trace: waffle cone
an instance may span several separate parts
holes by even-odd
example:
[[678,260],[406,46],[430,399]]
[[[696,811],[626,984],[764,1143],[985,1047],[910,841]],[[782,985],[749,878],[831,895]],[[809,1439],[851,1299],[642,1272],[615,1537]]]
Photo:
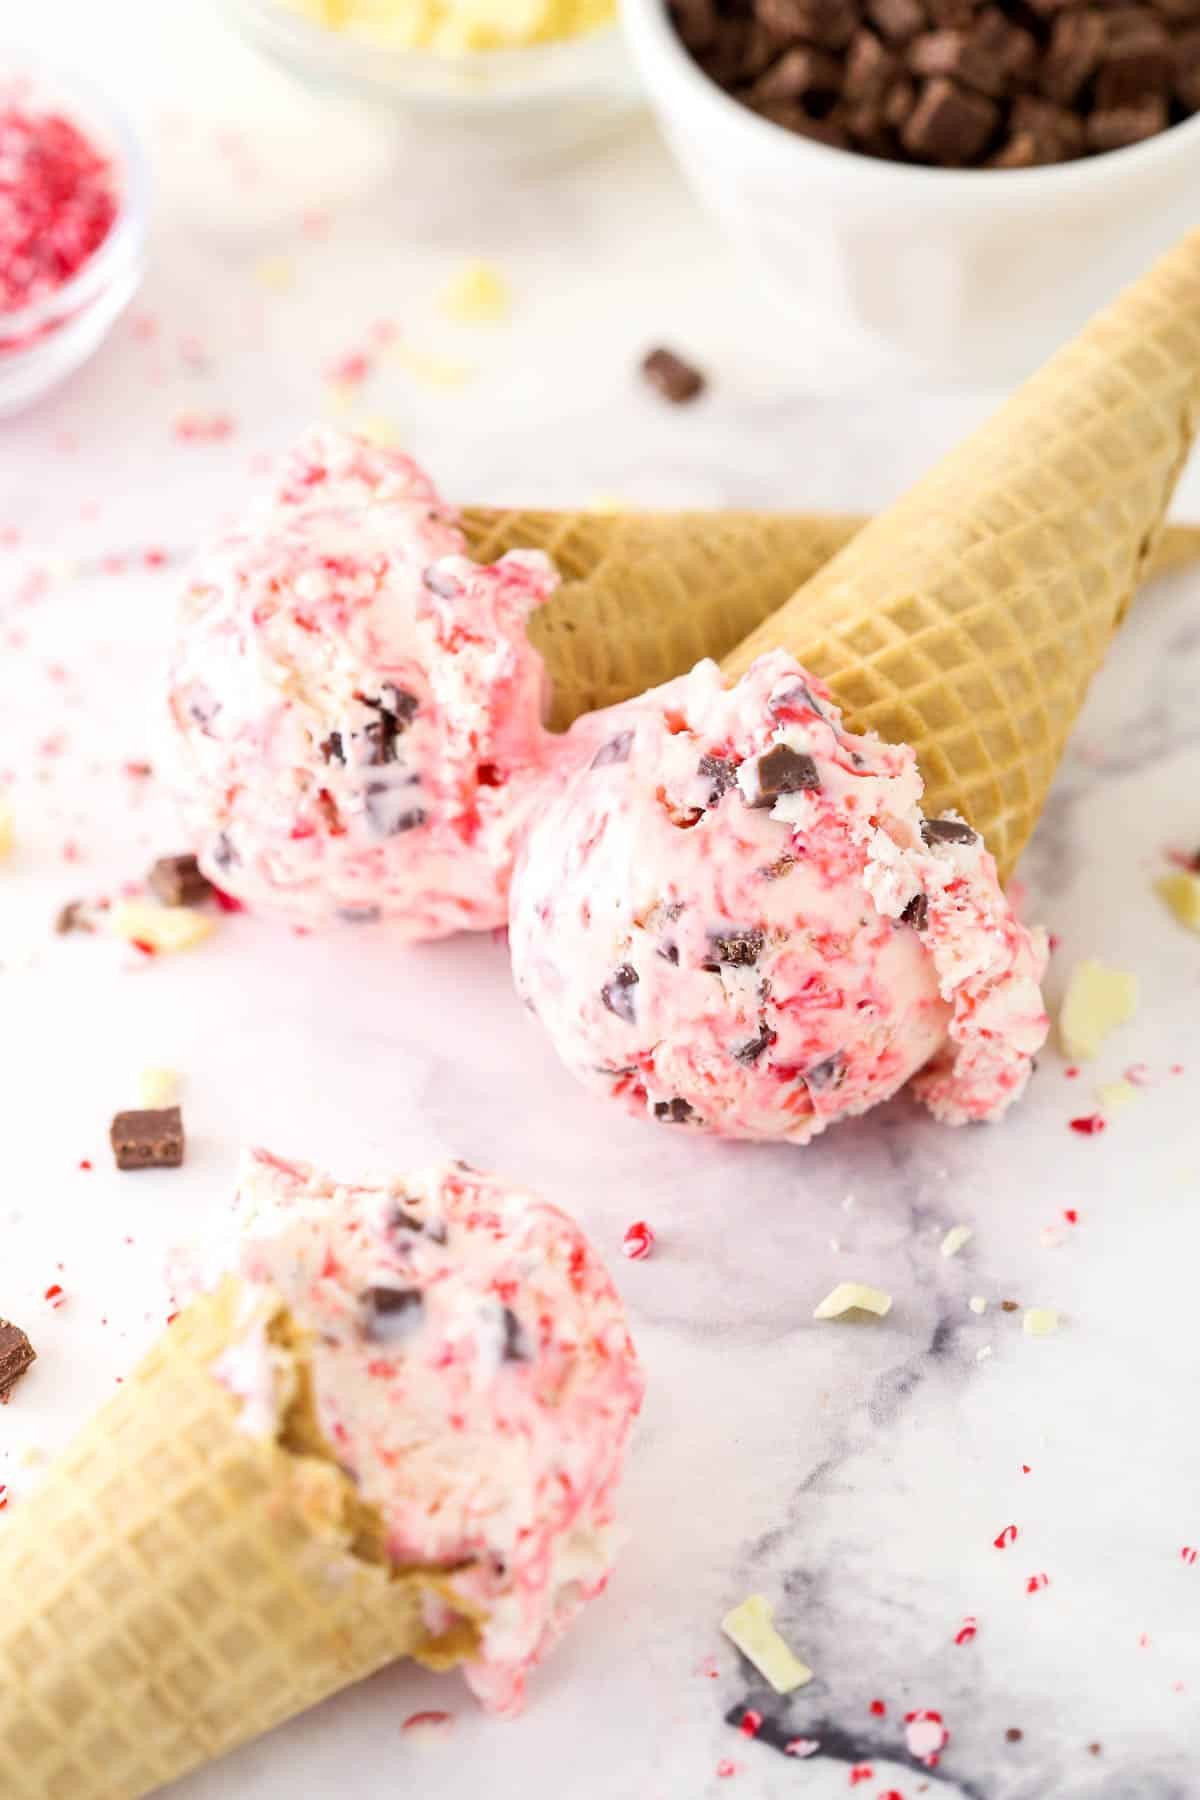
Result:
[[[610,514],[468,507],[462,513],[472,556],[490,562],[512,548],[542,549],[552,557],[562,576],[562,586],[530,622],[530,636],[547,664],[552,684],[551,725],[562,730],[583,712],[622,701],[687,671],[704,655],[719,659],[779,608],[867,524],[865,517],[847,514],[776,514],[747,511]],[[1159,544],[1148,574],[1164,573],[1200,560],[1200,526],[1169,526]]]
[[1200,239],[1200,232],[1187,238],[1062,350],[985,425],[859,534],[770,620],[756,629],[724,662],[727,675],[738,678],[763,651],[783,647],[829,683],[852,728],[913,745],[925,779],[927,812],[957,808],[987,839],[1003,875],[1008,875],[1038,818],[1067,739],[1090,682],[1145,572],[1200,416]]
[[[422,1622],[438,1579],[421,1571],[394,1572],[385,1559],[382,1523],[326,1454],[316,1429],[303,1363],[295,1359],[298,1389],[278,1441],[257,1440],[238,1427],[238,1403],[211,1377],[211,1365],[229,1343],[241,1289],[233,1280],[183,1311],[162,1339],[58,1461],[40,1495],[13,1514],[0,1538],[0,1792],[6,1800],[133,1800],[255,1736],[400,1656],[413,1655],[435,1667],[448,1667],[473,1647],[475,1629],[461,1620],[437,1639]],[[296,1351],[285,1312],[269,1328],[284,1354]]]

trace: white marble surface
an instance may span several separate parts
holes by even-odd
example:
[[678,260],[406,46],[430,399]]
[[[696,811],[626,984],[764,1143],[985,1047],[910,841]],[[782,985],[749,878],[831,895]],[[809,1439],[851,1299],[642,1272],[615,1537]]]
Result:
[[[860,385],[757,306],[644,129],[601,159],[510,185],[445,169],[423,191],[384,137],[276,82],[194,7],[46,7],[21,20],[124,90],[152,135],[160,190],[152,269],[136,315],[71,388],[0,434],[0,771],[13,778],[19,845],[0,873],[4,1177],[0,1201],[0,1312],[28,1324],[41,1358],[0,1417],[0,1470],[14,1519],[37,1485],[27,1451],[54,1449],[164,1322],[166,1246],[203,1235],[225,1207],[237,1148],[247,1138],[351,1172],[451,1152],[510,1173],[576,1210],[614,1263],[651,1381],[624,1504],[632,1539],[612,1585],[538,1680],[526,1719],[499,1726],[476,1712],[458,1683],[395,1669],[178,1788],[181,1800],[343,1795],[633,1800],[842,1794],[865,1762],[859,1793],[1003,1800],[1170,1800],[1200,1792],[1200,1574],[1179,1553],[1200,1539],[1200,1456],[1194,1431],[1200,946],[1169,920],[1150,889],[1165,844],[1199,842],[1200,575],[1159,587],[1137,610],[1100,682],[1026,866],[1030,908],[1061,936],[1052,990],[1075,958],[1094,953],[1139,973],[1140,1012],[1075,1082],[1050,1050],[1022,1109],[1004,1127],[949,1133],[900,1104],[803,1152],[719,1146],[622,1120],[576,1091],[515,1005],[501,946],[467,940],[403,953],[362,932],[319,946],[239,916],[197,954],[136,969],[104,943],[48,936],[58,904],[126,881],[176,839],[160,797],[121,768],[151,750],[150,712],[178,569],[138,567],[146,548],[181,554],[242,502],[252,468],[325,405],[324,368],[387,317],[419,348],[472,362],[477,376],[446,391],[382,364],[358,410],[389,417],[458,498],[570,501],[607,489],[641,502],[881,502],[987,407],[990,395]],[[182,1069],[192,1150],[183,1172],[119,1177],[108,1165],[106,1122],[151,1062]],[[760,1588],[817,1678],[788,1703],[769,1697],[717,1632],[722,1611]],[[482,254],[503,264],[517,295],[512,325],[470,332],[438,320],[435,294],[459,261]],[[662,338],[712,370],[712,396],[690,412],[662,408],[633,379],[636,355]],[[847,1276],[894,1292],[891,1317],[866,1329],[813,1324],[813,1303]],[[1095,1139],[1067,1127],[1132,1062],[1146,1063],[1154,1081]],[[822,1754],[802,1763],[738,1735],[724,1717],[750,1700],[783,1734],[818,1738]],[[936,1771],[904,1754],[903,1713],[938,1708],[953,1736]],[[232,414],[227,443],[180,446],[171,424],[183,411]],[[422,1748],[400,1734],[405,1715],[432,1705],[454,1714],[446,1742]],[[1002,1298],[1062,1309],[1057,1338],[1026,1339]],[[640,1216],[659,1233],[652,1261],[625,1264],[619,1237]],[[292,260],[293,289],[269,293],[252,273],[264,253]],[[938,1255],[940,1235],[957,1222],[976,1234],[957,1260]],[[328,234],[305,236],[301,213],[328,207]],[[68,1295],[58,1312],[40,1298],[52,1280]],[[966,1614],[979,1620],[974,1642],[953,1643]],[[1200,514],[1194,470],[1179,507]],[[1041,1237],[1076,1208],[1057,1248]]]

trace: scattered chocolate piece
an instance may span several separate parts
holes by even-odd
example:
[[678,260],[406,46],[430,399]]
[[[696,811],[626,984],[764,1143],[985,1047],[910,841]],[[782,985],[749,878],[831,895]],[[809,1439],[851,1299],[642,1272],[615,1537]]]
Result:
[[213,887],[199,867],[195,855],[189,853],[162,857],[154,863],[147,876],[147,885],[156,898],[165,906],[191,906],[199,904],[212,897]]
[[368,924],[377,922],[382,915],[380,906],[372,904],[360,905],[348,905],[337,908],[336,916],[340,921],[350,924]]
[[237,864],[240,859],[227,833],[222,831],[216,838],[213,848],[213,859],[221,869],[228,869]]
[[678,945],[674,942],[668,940],[659,945],[657,954],[673,966],[678,966],[680,959]]
[[976,842],[978,834],[968,825],[961,821],[946,818],[921,821],[921,836],[926,845],[932,845],[940,843],[968,845]]
[[1167,101],[1161,96],[1149,96],[1135,104],[1092,113],[1086,121],[1085,132],[1087,148],[1097,153],[1126,147],[1158,134],[1167,124]]
[[365,812],[373,834],[380,837],[392,837],[420,827],[426,822],[427,815],[422,807],[410,805],[409,789],[414,783],[395,786],[387,782],[379,781],[366,784],[364,798]]
[[818,96],[833,96],[841,84],[841,63],[827,52],[815,49],[807,45],[797,45],[783,54],[754,84],[749,94],[750,102],[804,100]]
[[26,1333],[20,1327],[0,1318],[0,1403],[5,1403],[16,1383],[36,1359],[36,1353]]
[[722,934],[710,933],[709,942],[715,961],[702,966],[711,970],[721,965],[736,967],[750,967],[756,964],[764,946],[764,933],[755,927]]
[[636,1021],[636,1007],[633,989],[639,984],[639,977],[635,969],[628,963],[618,967],[609,981],[601,989],[602,1004],[623,1022],[633,1025]]
[[752,803],[756,807],[771,807],[780,796],[801,791],[819,790],[821,784],[815,761],[811,755],[797,751],[785,744],[779,744],[758,758],[755,768],[756,797]]
[[839,1049],[804,1072],[803,1080],[810,1090],[821,1090],[839,1087],[845,1076],[845,1054]]
[[1010,1299],[1001,1300],[1001,1310],[1007,1313],[1015,1312],[1019,1310],[1019,1303]]
[[1019,1728],[1008,1728],[1005,1733],[1006,1742],[1013,1743],[1021,1741],[1023,1737],[1023,1731]]
[[1094,1756],[1099,1756],[1102,1752],[1102,1745],[1098,1742],[1091,1742],[1087,1747],[1088,1753]]
[[617,734],[606,742],[595,754],[590,765],[593,769],[624,763],[628,760],[634,736],[632,729]]
[[952,80],[937,78],[926,83],[921,91],[916,106],[901,129],[901,142],[914,159],[946,167],[966,167],[983,149],[995,131],[999,120],[999,109],[988,98],[959,87]]
[[345,766],[347,761],[345,753],[343,734],[335,730],[319,745],[320,752],[324,762],[328,764],[334,763],[340,766]]
[[737,1047],[733,1052],[735,1060],[747,1066],[753,1065],[759,1058],[777,1039],[777,1033],[764,1024],[756,1036]]
[[56,935],[65,935],[73,933],[93,934],[96,930],[85,901],[73,901],[64,905],[56,915],[53,928]]
[[132,1110],[116,1114],[111,1122],[110,1137],[117,1168],[121,1170],[178,1167],[183,1163],[185,1143],[181,1109],[177,1106],[158,1109]]
[[711,807],[716,806],[725,793],[735,785],[737,776],[737,765],[727,758],[709,754],[701,757],[698,767],[698,774],[708,780],[710,785],[706,806]]
[[928,922],[928,899],[924,893],[917,893],[907,904],[900,915],[901,921],[919,932],[925,930]]
[[694,1110],[686,1100],[680,1097],[674,1097],[668,1101],[658,1102],[654,1105],[654,1118],[667,1123],[683,1124],[695,1116]]
[[865,9],[866,15],[884,37],[893,43],[904,44],[924,29],[928,19],[919,0],[868,0]]
[[777,38],[798,38],[827,50],[843,50],[852,37],[857,21],[857,0],[759,0],[756,14]]
[[533,1352],[527,1333],[514,1311],[508,1305],[502,1308],[503,1328],[503,1361],[508,1362],[528,1362],[532,1360]]
[[1040,88],[1047,97],[1066,106],[1075,105],[1099,67],[1107,39],[1106,22],[1099,12],[1063,12],[1054,22],[1041,72]]
[[647,381],[671,404],[683,404],[691,401],[704,391],[707,382],[701,372],[670,350],[659,347],[647,354],[642,363],[642,372]]
[[360,1297],[363,1308],[362,1332],[369,1341],[387,1345],[399,1343],[411,1335],[421,1322],[424,1308],[424,1297],[420,1289],[400,1289],[383,1286],[371,1286]]

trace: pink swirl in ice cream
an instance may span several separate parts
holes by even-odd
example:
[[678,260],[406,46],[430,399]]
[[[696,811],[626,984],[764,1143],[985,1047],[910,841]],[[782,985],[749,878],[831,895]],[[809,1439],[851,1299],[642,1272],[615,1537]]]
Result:
[[1045,940],[1016,921],[981,839],[958,818],[926,820],[919,809],[922,785],[912,750],[847,733],[827,690],[782,652],[761,659],[728,691],[713,663],[606,714],[607,742],[545,795],[519,854],[511,895],[510,940],[517,988],[579,1079],[638,1114],[738,1138],[781,1138],[804,1144],[835,1119],[863,1112],[909,1082],[939,1118],[954,1123],[995,1118],[1021,1093],[1048,1028],[1039,985],[1046,961]]
[[524,632],[529,613],[549,596],[558,578],[542,553],[511,552],[487,568],[471,562],[453,512],[410,458],[334,432],[318,430],[293,451],[276,494],[198,562],[185,593],[171,667],[169,705],[177,786],[192,843],[208,876],[248,905],[307,925],[387,919],[398,936],[417,939],[504,925],[514,848],[542,771],[561,744],[542,729],[544,667]]
[[380,1184],[345,1184],[256,1150],[244,1162],[238,1190],[243,1227],[236,1269],[248,1291],[239,1337],[214,1372],[240,1398],[245,1429],[264,1434],[275,1428],[290,1397],[291,1363],[276,1352],[265,1328],[282,1301],[305,1337],[319,1425],[340,1463],[383,1517],[394,1561],[450,1569],[452,1590],[483,1622],[479,1654],[467,1676],[485,1705],[505,1714],[520,1708],[527,1674],[608,1577],[614,1552],[613,1497],[644,1386],[620,1302],[607,1273],[577,1225],[559,1210],[489,1175],[456,1163]]

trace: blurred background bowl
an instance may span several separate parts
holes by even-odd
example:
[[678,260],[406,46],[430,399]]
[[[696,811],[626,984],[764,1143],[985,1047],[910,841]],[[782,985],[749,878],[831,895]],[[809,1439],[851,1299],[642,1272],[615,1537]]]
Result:
[[224,10],[249,42],[311,87],[371,103],[418,130],[424,143],[452,152],[487,153],[505,160],[550,157],[583,147],[617,128],[639,104],[639,92],[621,32],[617,24],[569,38],[516,48],[448,53],[394,48],[318,25],[276,0],[221,0]]
[[812,142],[756,115],[717,86],[693,61],[672,25],[663,0],[622,0],[624,25],[633,57],[665,135],[693,189],[731,238],[751,273],[789,314],[797,331],[812,331],[821,341],[917,371],[1003,382],[1027,372],[1077,329],[1095,308],[1200,220],[1200,114],[1132,147],[1068,163],[1022,170],[947,170],[890,162]]
[[58,385],[93,354],[137,291],[143,272],[150,188],[146,160],[135,133],[123,115],[92,86],[40,60],[0,45],[0,107],[16,97],[22,106],[61,112],[110,158],[114,166],[118,200],[118,213],[107,236],[74,276],[49,295],[20,310],[0,312],[0,417],[19,411]]

